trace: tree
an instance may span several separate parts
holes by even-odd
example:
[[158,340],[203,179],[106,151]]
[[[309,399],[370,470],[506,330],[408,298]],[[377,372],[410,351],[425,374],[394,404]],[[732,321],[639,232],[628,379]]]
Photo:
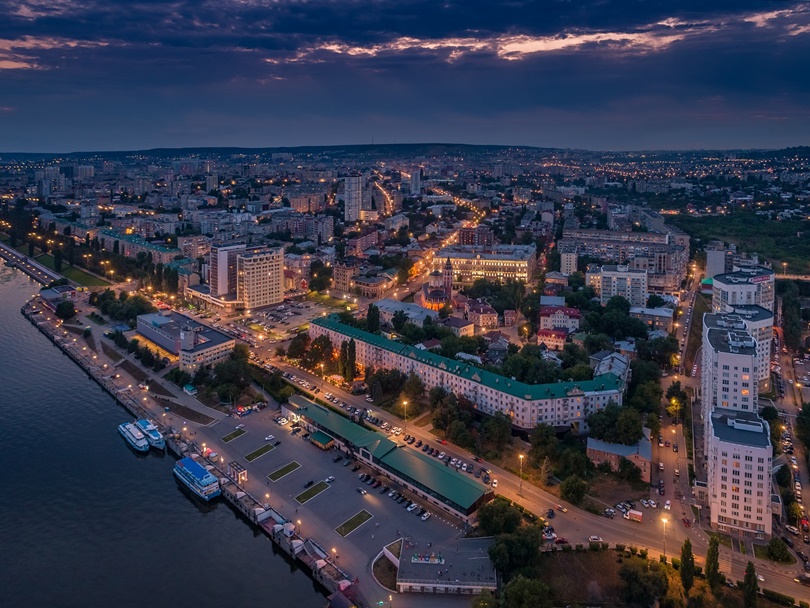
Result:
[[679,418],[681,417],[682,409],[688,402],[688,396],[682,387],[680,381],[674,381],[669,387],[666,392],[666,396],[668,403],[668,412],[674,417]]
[[538,558],[542,541],[542,530],[537,526],[529,526],[512,533],[498,535],[494,543],[490,545],[488,552],[495,568],[506,577],[517,569],[530,568],[534,567]]
[[687,597],[694,583],[695,567],[695,560],[692,551],[692,547],[690,539],[687,537],[682,546],[681,553],[681,562],[679,571],[682,584]]
[[484,438],[494,444],[497,450],[511,442],[511,432],[512,426],[509,417],[500,412],[496,412],[493,416],[489,417],[484,423],[482,429],[482,434]]
[[574,504],[578,504],[584,499],[587,488],[587,483],[582,479],[576,475],[569,475],[560,485],[560,491],[562,498]]
[[622,457],[619,462],[618,473],[619,477],[630,482],[641,482],[641,472],[640,468],[627,458]]
[[635,445],[644,436],[640,413],[631,408],[623,408],[619,414],[617,420],[617,430],[616,428],[618,442],[627,445]]
[[791,562],[793,560],[786,544],[783,540],[777,537],[773,537],[767,546],[768,556],[775,561],[784,562]]
[[494,596],[492,592],[488,591],[484,591],[475,597],[472,604],[472,608],[498,608],[499,604],[498,599]]
[[62,269],[63,258],[61,249],[55,249],[53,255],[54,270],[58,273],[60,273]]
[[439,311],[439,318],[441,319],[445,319],[450,316],[452,312],[452,308],[449,304],[445,303]]
[[402,393],[412,401],[420,400],[424,395],[425,387],[424,383],[420,377],[415,373],[411,371],[402,387]]
[[657,294],[651,294],[648,298],[646,306],[649,308],[658,308],[662,307],[666,305],[666,301],[662,297]]
[[480,526],[485,533],[492,536],[502,534],[515,532],[520,526],[522,518],[522,514],[513,506],[509,503],[503,500],[495,499],[484,505],[478,510],[477,514]]
[[659,564],[652,564],[626,563],[619,570],[619,576],[625,584],[623,596],[627,605],[642,608],[647,608],[655,603],[656,599],[665,595],[668,589],[668,580],[665,573],[661,570]]
[[34,244],[33,240],[29,240],[28,245],[28,254],[29,258],[34,256]]
[[705,567],[705,574],[707,582],[713,590],[720,584],[719,559],[719,537],[714,533],[710,538],[708,550],[707,551]]
[[72,302],[66,300],[57,305],[55,311],[55,315],[59,318],[63,320],[67,320],[75,316],[76,312],[74,306]]
[[408,321],[408,318],[405,312],[401,310],[397,310],[392,316],[391,323],[394,328],[397,332],[401,331],[402,329]]
[[661,428],[661,424],[659,418],[653,411],[647,414],[645,421],[645,426],[650,429],[651,436],[657,436],[660,432]]
[[351,338],[348,344],[347,349],[346,367],[344,377],[347,383],[353,382],[356,376],[356,343],[353,337]]
[[233,349],[232,355],[234,359],[248,361],[250,354],[250,350],[247,344],[237,343]]
[[310,345],[310,336],[306,333],[299,333],[291,340],[287,350],[287,356],[291,359],[301,359],[306,353]]
[[545,459],[552,458],[556,458],[559,443],[554,428],[548,425],[541,423],[536,426],[532,431],[529,438],[531,446],[529,453],[530,461],[536,465]]
[[551,479],[552,471],[551,462],[549,458],[545,457],[540,464],[539,468],[538,477],[541,484],[545,486],[548,485]]
[[743,602],[744,608],[755,608],[757,604],[757,594],[759,590],[754,564],[750,561],[749,561],[746,568],[743,583]]
[[775,476],[775,479],[778,485],[784,488],[786,488],[790,486],[792,480],[792,476],[790,468],[786,463],[780,467]]
[[546,584],[539,580],[534,578],[527,578],[519,574],[509,582],[505,587],[503,591],[503,603],[510,608],[540,608],[551,605],[551,593],[549,588]]
[[338,367],[338,373],[346,379],[346,364],[348,357],[348,343],[344,339],[341,343],[339,353],[337,365]]
[[366,330],[372,333],[378,333],[380,326],[380,313],[378,308],[374,304],[370,304],[367,312],[366,321]]

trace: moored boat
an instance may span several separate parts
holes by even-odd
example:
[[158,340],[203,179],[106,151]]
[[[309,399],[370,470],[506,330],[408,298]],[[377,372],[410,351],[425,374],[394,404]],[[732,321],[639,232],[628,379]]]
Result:
[[218,481],[214,475],[204,467],[193,459],[188,456],[177,461],[173,470],[176,479],[198,497],[205,501],[209,501],[220,495],[221,491]]
[[146,419],[140,419],[135,422],[135,424],[144,435],[150,446],[161,450],[165,448],[165,440],[162,434],[158,430],[154,423]]
[[134,423],[124,423],[118,426],[119,432],[133,449],[140,452],[147,452],[149,449],[149,443],[144,435]]

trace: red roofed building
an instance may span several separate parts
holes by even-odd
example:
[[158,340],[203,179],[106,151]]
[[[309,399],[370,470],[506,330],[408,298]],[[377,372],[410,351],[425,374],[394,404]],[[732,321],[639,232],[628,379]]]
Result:
[[541,329],[564,329],[571,332],[580,328],[581,313],[578,309],[560,306],[547,306],[541,308],[539,314],[539,324]]
[[545,345],[549,349],[559,351],[563,349],[565,344],[568,333],[566,330],[554,329],[542,329],[537,332],[538,342]]
[[469,302],[467,306],[468,308],[468,319],[474,323],[476,327],[489,328],[498,328],[498,315],[496,310],[488,304],[476,302]]

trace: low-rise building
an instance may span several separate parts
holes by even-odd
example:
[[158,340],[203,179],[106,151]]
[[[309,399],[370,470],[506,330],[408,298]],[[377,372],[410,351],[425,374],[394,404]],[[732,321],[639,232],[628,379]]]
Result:
[[589,437],[587,441],[587,455],[596,467],[605,462],[609,463],[612,470],[618,471],[622,459],[627,459],[639,468],[641,472],[641,480],[646,483],[650,483],[652,466],[652,449],[649,429],[645,428],[643,437],[635,445],[627,445],[607,442]]
[[673,329],[673,325],[674,309],[662,307],[657,308],[635,307],[630,308],[630,316],[640,320],[646,324],[651,331],[660,330],[670,334]]
[[570,333],[580,328],[581,313],[578,309],[562,306],[545,306],[540,309],[539,315],[539,321],[540,329],[565,329]]
[[568,334],[567,330],[551,329],[540,329],[537,334],[538,343],[543,344],[549,349],[557,351],[563,350]]
[[386,324],[391,324],[394,315],[398,312],[404,313],[408,321],[420,327],[422,327],[426,319],[429,318],[433,321],[437,320],[439,316],[437,312],[422,307],[415,304],[407,303],[389,299],[382,299],[374,304],[379,309],[381,321]]
[[496,310],[489,305],[481,302],[469,302],[467,308],[467,315],[469,320],[473,322],[476,327],[487,328],[498,328],[498,315]]
[[192,373],[201,366],[212,366],[228,359],[235,345],[234,339],[179,313],[172,313],[168,315],[154,314],[141,315],[137,317],[137,333],[170,353],[178,356],[181,369]]
[[441,321],[441,323],[452,330],[454,335],[458,337],[469,336],[473,336],[475,333],[475,324],[471,321],[458,317],[452,316]]

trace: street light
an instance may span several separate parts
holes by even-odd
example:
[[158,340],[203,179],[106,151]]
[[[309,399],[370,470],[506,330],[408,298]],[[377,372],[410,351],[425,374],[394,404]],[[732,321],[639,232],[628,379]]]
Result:
[[522,470],[523,472],[523,467],[524,455],[520,453],[519,457],[520,465],[520,476],[519,491],[519,495],[522,496],[522,489],[523,475]]
[[301,520],[300,519],[296,521],[298,522],[297,523],[299,536],[302,536]]
[[664,557],[666,557],[666,526],[668,522],[668,520],[666,517],[662,517],[661,522],[662,520],[663,526],[663,531],[664,553]]
[[403,433],[406,434],[407,428],[407,409],[408,401],[404,399],[403,403],[404,409],[404,429]]

